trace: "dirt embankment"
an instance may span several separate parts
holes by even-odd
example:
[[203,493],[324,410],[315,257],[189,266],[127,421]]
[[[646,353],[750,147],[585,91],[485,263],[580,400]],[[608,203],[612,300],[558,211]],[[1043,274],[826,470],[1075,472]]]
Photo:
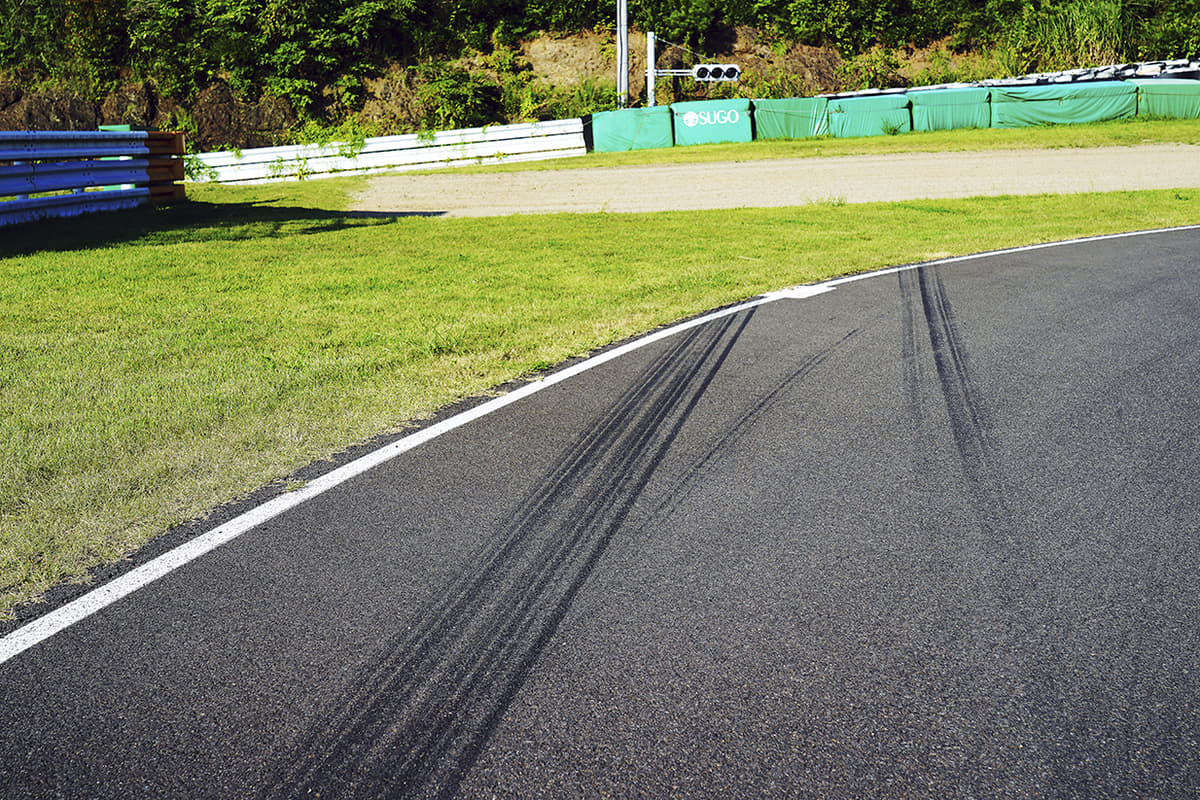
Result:
[[[162,95],[152,82],[130,82],[97,102],[68,91],[26,90],[19,81],[0,75],[0,130],[94,130],[98,125],[127,124],[137,127],[173,128],[189,120],[194,145],[203,151],[231,145],[244,148],[273,145],[284,140],[297,123],[297,116],[286,99],[266,96],[254,100],[238,96],[218,80],[187,104]],[[748,28],[737,28],[711,57],[737,63],[763,81],[772,82],[787,94],[796,95],[838,87],[840,58],[834,50],[782,43]],[[543,35],[521,42],[518,50],[534,80],[553,87],[570,88],[591,80],[612,84],[616,78],[616,47],[613,33],[587,31],[569,35]],[[420,117],[414,75],[404,67],[397,66],[366,82],[364,105],[351,113],[380,134],[411,130]],[[633,103],[640,103],[645,92],[645,34],[630,32],[630,89]],[[687,51],[661,42],[657,62],[660,68],[691,66],[695,57]],[[466,57],[457,63],[467,68],[486,70],[482,59]]]
[[[728,39],[715,45],[720,50],[703,55],[715,61],[737,63],[743,71],[767,82],[775,82],[814,93],[840,87],[842,59],[833,48],[791,44],[775,39],[752,28],[741,26],[732,31]],[[521,53],[529,63],[536,78],[554,86],[574,86],[590,79],[616,81],[616,53],[613,33],[584,32],[567,36],[543,36],[521,43]],[[630,92],[632,101],[639,103],[645,94],[646,36],[644,32],[630,31]],[[656,64],[659,69],[686,68],[691,66],[701,55],[659,39],[656,48]]]
[[216,83],[204,90],[189,108],[162,96],[151,83],[137,82],[122,86],[99,102],[94,102],[71,92],[42,90],[26,91],[0,77],[0,130],[94,130],[101,125],[128,125],[168,130],[181,128],[181,118],[191,118],[195,127],[195,142],[202,150],[228,145],[247,147],[269,146],[278,143],[297,122],[297,117],[287,100],[266,95],[251,103],[239,98],[223,83]]

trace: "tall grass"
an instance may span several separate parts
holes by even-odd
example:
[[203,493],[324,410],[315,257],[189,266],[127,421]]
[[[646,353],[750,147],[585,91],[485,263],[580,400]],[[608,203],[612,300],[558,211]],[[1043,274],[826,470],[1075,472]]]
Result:
[[1027,5],[1020,16],[1013,20],[1004,33],[997,49],[997,61],[1010,76],[1118,63],[1132,59],[1135,47],[1135,20],[1128,5],[1120,0],[1078,0],[1059,6],[1050,6],[1035,10]]

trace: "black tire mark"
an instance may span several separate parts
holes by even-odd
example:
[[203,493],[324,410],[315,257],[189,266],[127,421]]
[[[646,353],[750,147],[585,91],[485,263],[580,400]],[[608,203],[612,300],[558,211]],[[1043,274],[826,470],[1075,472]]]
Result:
[[633,385],[557,462],[497,536],[497,545],[477,558],[484,567],[457,582],[409,629],[384,642],[329,711],[326,720],[310,729],[282,759],[270,778],[265,796],[453,797],[569,609],[753,315],[753,310],[689,332],[650,365]]
[[922,299],[937,371],[950,416],[951,425],[960,453],[971,479],[976,483],[991,463],[991,449],[986,436],[984,416],[954,313],[939,273],[922,267],[919,271]]
[[743,438],[792,386],[805,378],[829,360],[831,355],[860,332],[857,327],[808,358],[797,368],[780,380],[771,390],[755,399],[753,403],[741,413],[720,439],[713,443],[704,454],[691,465],[665,495],[665,499],[652,511],[651,519],[671,514],[688,496],[690,488],[707,469],[710,463],[735,442]]
[[[941,393],[944,399],[954,440],[970,494],[985,532],[994,533],[996,521],[1002,517],[1003,505],[998,493],[998,468],[995,449],[990,436],[990,423],[975,380],[954,312],[939,274],[935,268],[921,267],[916,270],[923,312]],[[916,327],[910,302],[905,302],[905,340],[902,344],[910,406],[919,419],[921,405],[919,384],[921,380],[915,336]],[[901,288],[907,300],[911,295],[911,271],[900,272]]]
[[902,320],[901,358],[903,363],[906,407],[909,417],[919,428],[924,418],[923,405],[921,401],[921,388],[923,381],[923,372],[919,352],[918,327],[914,311],[914,294],[919,291],[917,275],[911,270],[902,270],[898,274],[902,302],[901,306]]
[[[958,612],[947,623],[961,627],[961,641],[953,660],[963,685],[962,694],[992,705],[997,697],[1014,698],[1035,710],[1053,707],[1029,666],[1014,662],[1013,653],[1024,642],[1039,635],[1023,610],[1038,590],[1019,516],[1006,500],[1004,473],[990,418],[972,370],[955,314],[936,268],[918,267],[915,278],[909,273],[901,273],[901,290],[905,305],[903,355],[914,363],[905,369],[910,403],[919,418],[921,411],[921,376],[914,288],[919,288],[922,311],[936,371],[937,383],[947,411],[952,438],[962,470],[966,494],[977,524],[961,526],[955,533],[961,536]],[[1041,754],[1041,746],[1028,749],[1031,762],[1044,765],[1054,760]],[[968,763],[983,763],[988,756],[982,748],[965,753]]]

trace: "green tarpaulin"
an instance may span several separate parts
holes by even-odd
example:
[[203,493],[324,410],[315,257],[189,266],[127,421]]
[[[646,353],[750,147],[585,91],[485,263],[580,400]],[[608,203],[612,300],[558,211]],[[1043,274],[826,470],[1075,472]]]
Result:
[[829,131],[827,111],[828,99],[821,97],[812,98],[766,99],[752,101],[756,139],[795,139],[826,135]]
[[1136,85],[1138,93],[1138,116],[1166,117],[1184,119],[1200,119],[1200,81],[1196,80],[1164,79],[1135,79],[1129,82]]
[[752,138],[752,120],[749,99],[734,99],[730,100],[698,101],[675,103],[670,106],[674,120],[675,145],[735,142],[749,142]]
[[913,130],[926,131],[979,128],[988,128],[991,124],[991,112],[989,104],[990,90],[982,87],[965,87],[961,88],[933,89],[922,91],[911,91],[907,93],[911,106]]
[[667,107],[647,108],[600,112],[592,115],[591,124],[593,149],[597,152],[617,152],[644,149],[669,148],[673,146],[671,113]]
[[830,99],[828,109],[829,129],[834,137],[861,137],[910,132],[912,124],[908,97],[902,93]]
[[1090,83],[1033,86],[991,87],[992,128],[1010,128],[1048,124],[1065,124],[1101,121],[1135,116],[1137,108],[1136,85],[1121,81],[1102,81]]

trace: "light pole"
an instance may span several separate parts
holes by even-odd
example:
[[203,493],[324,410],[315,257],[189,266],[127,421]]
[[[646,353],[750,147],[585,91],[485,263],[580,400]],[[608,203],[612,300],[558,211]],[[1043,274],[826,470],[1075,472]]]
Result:
[[628,102],[629,87],[628,83],[629,71],[627,0],[617,0],[617,108],[625,108]]
[[[655,69],[656,55],[655,51],[656,39],[654,32],[647,32],[647,60],[646,75],[647,107],[653,107],[656,103],[656,94],[655,81],[657,77],[691,77],[699,80],[696,69]],[[708,66],[732,67],[733,71],[729,73],[729,77],[719,79],[736,80],[739,72],[736,65],[703,65]],[[711,80],[706,77],[702,80]]]
[[655,40],[655,33],[651,31],[646,34],[647,53],[646,82],[646,103],[648,107],[652,107],[656,105],[655,88],[656,67]]

